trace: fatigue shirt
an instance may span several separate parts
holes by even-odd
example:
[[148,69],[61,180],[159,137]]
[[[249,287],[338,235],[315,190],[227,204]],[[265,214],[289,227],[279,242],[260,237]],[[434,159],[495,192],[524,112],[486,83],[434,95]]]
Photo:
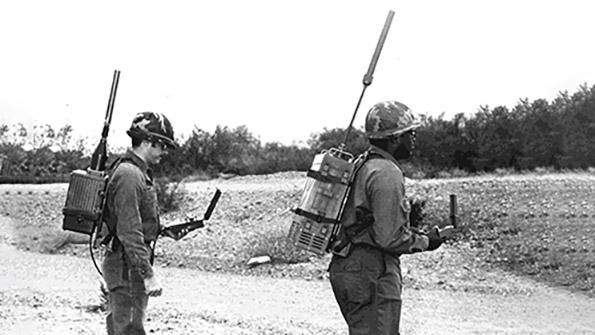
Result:
[[108,186],[106,205],[106,221],[109,227],[115,227],[115,236],[123,248],[129,268],[140,274],[141,278],[149,278],[153,276],[153,271],[150,263],[151,251],[149,244],[157,238],[160,226],[158,212],[157,196],[154,188],[150,170],[144,160],[129,149],[124,156],[122,161],[114,171]]
[[410,206],[405,194],[404,177],[395,158],[387,152],[375,146],[369,147],[371,157],[364,163],[357,173],[341,220],[346,230],[356,222],[356,208],[360,207],[372,212],[374,220],[373,225],[351,239],[354,245],[365,244],[382,250],[387,253],[397,257],[402,254],[407,254],[427,250],[429,243],[429,237],[412,232],[409,228],[409,218]]

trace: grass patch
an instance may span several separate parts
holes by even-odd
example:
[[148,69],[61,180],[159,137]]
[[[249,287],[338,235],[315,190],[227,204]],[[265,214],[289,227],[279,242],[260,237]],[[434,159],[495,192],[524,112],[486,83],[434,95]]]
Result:
[[595,296],[594,284],[595,272],[595,241],[592,237],[595,232],[595,206],[590,199],[595,198],[595,179],[584,174],[550,175],[524,175],[517,178],[473,178],[437,183],[432,187],[430,193],[439,193],[440,189],[459,194],[460,216],[463,232],[457,239],[470,242],[484,262],[551,284],[564,286]]

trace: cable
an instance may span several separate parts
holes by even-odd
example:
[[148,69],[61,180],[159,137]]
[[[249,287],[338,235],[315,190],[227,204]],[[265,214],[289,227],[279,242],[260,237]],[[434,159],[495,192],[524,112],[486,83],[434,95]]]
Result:
[[96,228],[96,225],[94,225],[91,232],[89,240],[89,249],[91,258],[94,265],[101,277],[103,277],[103,275],[98,265],[94,256],[93,249],[93,236],[95,232]]

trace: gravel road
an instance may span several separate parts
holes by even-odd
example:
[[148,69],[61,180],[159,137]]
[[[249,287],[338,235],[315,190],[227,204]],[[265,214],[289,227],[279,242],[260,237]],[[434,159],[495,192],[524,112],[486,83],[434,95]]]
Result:
[[[261,276],[246,276],[205,272],[195,270],[157,267],[156,271],[164,286],[164,295],[150,300],[146,327],[151,333],[170,334],[346,334],[346,328],[335,304],[328,280],[277,279]],[[432,288],[404,289],[404,305],[401,330],[403,334],[595,334],[595,299],[558,289],[550,288],[517,276],[509,282],[532,289],[500,292],[466,292]],[[90,311],[90,307],[99,303],[98,277],[89,259],[62,255],[48,255],[17,250],[12,246],[11,219],[0,215],[0,323],[0,334],[103,334],[103,313]],[[492,278],[493,274],[486,274],[477,278]]]

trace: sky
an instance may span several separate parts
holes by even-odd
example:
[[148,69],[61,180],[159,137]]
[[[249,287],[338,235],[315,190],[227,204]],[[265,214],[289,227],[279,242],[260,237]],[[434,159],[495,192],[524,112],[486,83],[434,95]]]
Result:
[[473,115],[481,105],[514,107],[521,98],[554,100],[560,91],[576,92],[581,84],[595,85],[594,2],[585,0],[543,1],[414,0],[409,1],[239,0],[201,1],[44,1],[21,0],[0,2],[0,124],[50,125],[57,128],[69,123],[77,136],[99,139],[104,119],[114,69],[121,73],[108,142],[118,147],[129,144],[125,132],[135,114],[144,111],[162,112],[171,120],[178,138],[189,135],[195,127],[210,132],[218,125],[232,127],[243,125],[264,143],[304,144],[311,135],[326,128],[347,127],[363,87],[362,79],[368,67],[389,10],[395,10],[395,15],[374,75],[373,83],[368,87],[354,123],[362,128],[367,110],[377,101],[400,100],[417,113],[448,118],[457,113]]

